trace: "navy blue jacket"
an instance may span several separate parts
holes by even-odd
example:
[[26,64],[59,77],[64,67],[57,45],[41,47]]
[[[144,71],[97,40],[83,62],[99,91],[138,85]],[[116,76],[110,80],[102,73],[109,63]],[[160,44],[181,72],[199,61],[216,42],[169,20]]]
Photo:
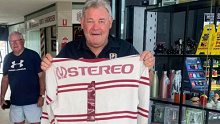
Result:
[[112,54],[118,56],[116,57],[121,57],[131,55],[139,54],[137,50],[133,47],[133,45],[126,41],[121,39],[115,38],[111,36],[109,36],[108,39],[109,42],[108,43],[105,47],[100,53],[97,58],[95,55],[87,46],[85,37],[84,37],[81,39],[73,41],[70,42],[65,45],[57,56],[57,58],[68,58],[77,59],[82,58],[86,59],[103,58],[111,58]]

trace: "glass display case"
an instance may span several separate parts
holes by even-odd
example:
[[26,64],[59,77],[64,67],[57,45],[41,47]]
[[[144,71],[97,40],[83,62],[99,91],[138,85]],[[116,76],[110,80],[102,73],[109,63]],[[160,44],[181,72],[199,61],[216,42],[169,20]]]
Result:
[[[156,35],[154,46],[154,54],[156,59],[155,66],[156,76],[158,80],[156,81],[159,86],[151,86],[151,109],[151,116],[150,123],[179,124],[214,124],[220,120],[220,103],[219,99],[220,79],[220,69],[219,65],[220,57],[220,42],[218,43],[220,39],[220,30],[217,30],[220,18],[218,17],[220,3],[219,1],[205,0],[200,1],[196,1],[176,4],[167,6],[150,8],[147,7],[145,11],[145,32],[150,27],[156,27],[155,35]],[[148,24],[151,18],[148,14],[156,13],[157,16],[156,21],[156,26]],[[143,38],[147,49],[149,42],[147,33]]]

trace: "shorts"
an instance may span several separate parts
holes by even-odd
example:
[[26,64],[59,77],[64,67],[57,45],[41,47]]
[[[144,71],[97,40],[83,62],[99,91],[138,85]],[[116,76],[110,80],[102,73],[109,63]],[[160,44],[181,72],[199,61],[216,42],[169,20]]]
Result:
[[30,104],[32,105],[27,105],[21,106],[11,105],[9,116],[10,117],[10,121],[14,122],[15,123],[23,122],[25,119],[26,118],[29,123],[37,123],[41,121],[40,119],[42,114],[42,109],[41,107],[37,107],[37,104]]

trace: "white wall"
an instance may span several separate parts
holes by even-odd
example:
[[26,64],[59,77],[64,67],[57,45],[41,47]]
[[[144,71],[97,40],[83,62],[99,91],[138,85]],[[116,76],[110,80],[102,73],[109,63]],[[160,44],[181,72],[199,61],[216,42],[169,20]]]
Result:
[[[23,23],[15,25],[9,27],[9,36],[12,32],[17,31],[23,34],[24,38],[25,36],[24,37],[25,33],[24,35],[25,31],[25,24]],[[9,54],[11,51],[12,51],[10,47],[10,45],[8,45]]]

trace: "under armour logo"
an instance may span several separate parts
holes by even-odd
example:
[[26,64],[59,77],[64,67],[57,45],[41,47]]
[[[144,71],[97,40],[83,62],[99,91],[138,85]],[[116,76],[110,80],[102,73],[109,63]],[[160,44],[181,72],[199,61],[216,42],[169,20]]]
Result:
[[19,65],[19,67],[22,67],[23,66],[22,62],[23,64],[24,60],[20,60],[20,63],[15,63],[15,61],[12,62],[11,68],[14,68],[15,65]]
[[109,59],[113,59],[117,58],[117,54],[115,53],[110,53],[109,55]]

